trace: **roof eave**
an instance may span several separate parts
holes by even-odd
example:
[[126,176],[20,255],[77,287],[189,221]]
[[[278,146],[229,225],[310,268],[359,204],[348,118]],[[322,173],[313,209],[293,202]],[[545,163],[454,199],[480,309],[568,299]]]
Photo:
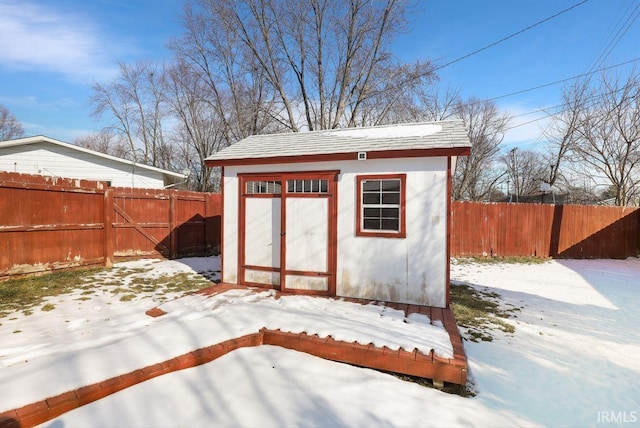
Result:
[[[255,165],[299,163],[312,162],[337,161],[345,161],[358,160],[358,152],[346,152],[344,153],[316,154],[288,156],[253,157],[247,158],[205,159],[205,164],[209,167]],[[466,156],[470,154],[470,146],[461,146],[457,147],[395,150],[373,151],[367,151],[367,159],[381,159],[404,158]]]
[[41,135],[20,138],[18,139],[8,140],[0,144],[0,147],[9,147],[22,146],[41,143],[49,143],[101,158],[143,169],[179,179],[187,179],[187,175],[147,165],[133,161],[106,154],[65,142]]

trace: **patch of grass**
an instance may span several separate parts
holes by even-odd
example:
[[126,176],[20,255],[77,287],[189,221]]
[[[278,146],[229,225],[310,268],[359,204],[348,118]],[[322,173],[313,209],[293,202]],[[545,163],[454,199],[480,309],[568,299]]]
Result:
[[[74,299],[79,301],[90,300],[87,295],[95,294],[98,289],[108,289],[114,294],[122,294],[121,301],[127,301],[146,293],[164,294],[169,292],[174,293],[186,293],[212,286],[212,282],[202,275],[190,273],[182,273],[170,276],[166,275],[146,278],[138,276],[152,271],[153,267],[130,269],[117,268],[113,270],[102,268],[55,272],[42,275],[7,280],[0,283],[0,318],[7,316],[17,311],[22,311],[25,316],[33,314],[33,309],[44,303],[45,298],[70,293],[76,290],[80,292],[81,297]],[[52,310],[55,306],[46,303],[41,310]]]
[[13,332],[14,334],[19,333],[23,332],[21,331],[23,330],[14,330]]
[[122,278],[136,274],[141,274],[146,273],[152,270],[151,266],[148,268],[120,268],[116,270],[112,273],[112,276],[118,278]]
[[55,305],[50,303],[46,303],[41,309],[43,311],[51,311],[55,309]]
[[44,298],[54,296],[71,292],[80,285],[85,277],[92,275],[104,270],[103,268],[95,268],[93,269],[53,272],[41,275],[6,280],[0,283],[0,316],[8,312],[23,310],[26,316],[30,314],[29,308],[35,307],[42,303]]
[[515,333],[515,326],[503,320],[510,317],[514,311],[519,311],[519,308],[507,309],[502,309],[497,300],[500,296],[496,293],[485,291],[479,291],[467,285],[451,283],[451,307],[454,312],[458,325],[466,330],[467,339],[475,342],[482,341],[493,341],[492,330],[496,329],[508,333]]
[[453,261],[454,264],[469,264],[471,263],[486,264],[542,264],[547,262],[551,259],[547,258],[543,258],[528,256],[530,257],[503,257],[495,256],[491,257],[477,257],[459,258],[455,258]]
[[125,302],[130,301],[136,298],[136,294],[126,294],[121,297],[120,300],[121,301]]
[[72,300],[83,301],[91,300],[91,298],[90,297],[82,296],[84,297],[79,297]]
[[134,278],[130,283],[129,288],[134,292],[164,292],[165,289],[171,292],[188,292],[197,290],[211,286],[211,282],[206,280],[203,276],[186,273],[180,273],[172,276],[163,276],[156,278]]

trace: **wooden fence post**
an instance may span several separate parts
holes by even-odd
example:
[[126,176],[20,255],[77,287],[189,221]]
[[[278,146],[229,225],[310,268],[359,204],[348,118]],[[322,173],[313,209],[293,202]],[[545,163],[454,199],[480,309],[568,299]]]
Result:
[[204,237],[203,244],[203,250],[202,248],[203,253],[208,254],[209,242],[207,231],[208,231],[207,225],[208,221],[208,209],[210,194],[208,193],[204,193],[204,198],[203,221],[203,227],[202,232]]
[[115,237],[113,233],[113,217],[112,217],[114,201],[113,194],[113,189],[105,189],[104,198],[103,234],[104,244],[104,260],[105,266],[110,268],[113,264],[114,242]]
[[170,191],[169,202],[170,200],[169,209],[169,239],[170,243],[169,248],[169,258],[173,259],[177,257],[177,226],[176,221],[177,195],[174,191]]

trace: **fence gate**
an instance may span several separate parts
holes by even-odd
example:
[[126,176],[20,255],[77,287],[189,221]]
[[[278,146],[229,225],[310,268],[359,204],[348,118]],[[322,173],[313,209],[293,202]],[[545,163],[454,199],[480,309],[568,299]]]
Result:
[[240,239],[239,276],[241,283],[272,287],[284,291],[312,294],[335,295],[336,235],[336,171],[322,172],[287,173],[275,174],[248,174],[240,175],[239,235]]

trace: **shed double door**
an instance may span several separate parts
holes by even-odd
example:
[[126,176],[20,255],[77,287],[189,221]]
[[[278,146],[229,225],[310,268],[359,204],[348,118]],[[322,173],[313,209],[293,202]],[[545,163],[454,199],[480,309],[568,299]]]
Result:
[[308,294],[335,295],[336,237],[336,206],[337,170],[328,172],[268,174],[245,174],[239,176],[240,189],[239,230],[239,279],[242,284],[264,286],[284,291]]

